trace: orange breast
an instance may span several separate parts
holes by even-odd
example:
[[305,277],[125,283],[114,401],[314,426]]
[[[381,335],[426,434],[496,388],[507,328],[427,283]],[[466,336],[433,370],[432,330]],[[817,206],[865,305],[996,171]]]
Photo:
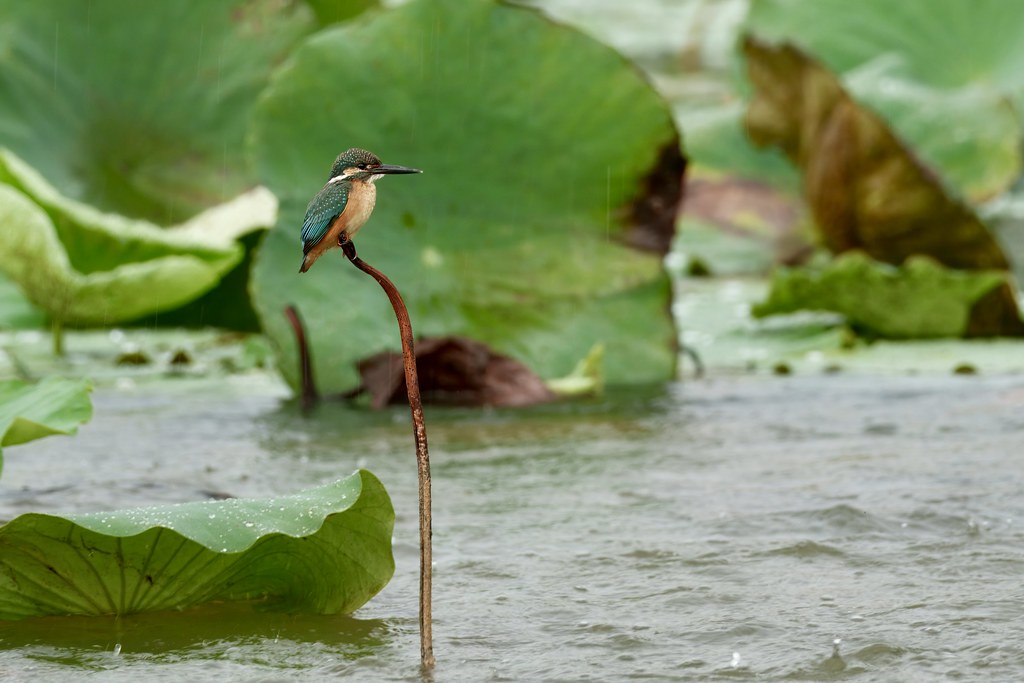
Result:
[[374,184],[370,182],[353,182],[345,209],[331,229],[332,234],[337,228],[337,232],[333,235],[335,243],[342,230],[350,240],[366,222],[374,209],[376,197],[376,189]]

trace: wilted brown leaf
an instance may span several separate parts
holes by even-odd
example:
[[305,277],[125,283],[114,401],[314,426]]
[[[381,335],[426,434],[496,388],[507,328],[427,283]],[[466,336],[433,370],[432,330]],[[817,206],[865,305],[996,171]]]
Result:
[[[419,384],[424,403],[448,405],[511,407],[531,405],[553,400],[557,397],[538,376],[521,363],[494,351],[485,344],[465,337],[451,336],[419,339],[415,346]],[[372,406],[378,409],[392,403],[401,404],[407,401],[402,356],[396,352],[382,352],[360,361],[357,365],[362,381],[362,388],[370,393]]]
[[[991,233],[969,207],[948,193],[935,174],[923,165],[879,116],[855,103],[833,73],[790,44],[770,45],[747,36],[743,46],[754,93],[744,120],[749,135],[757,145],[777,145],[802,170],[805,196],[825,245],[836,254],[859,248],[877,260],[899,265],[913,254],[925,254],[954,269],[1009,269],[1008,261]],[[973,336],[1024,334],[1024,328],[1011,286],[1006,285],[976,304],[967,333]]]
[[642,182],[642,191],[627,207],[628,220],[625,240],[631,247],[666,255],[675,236],[676,224],[683,199],[685,176],[688,162],[682,151],[679,139],[675,137],[661,149],[657,162]]

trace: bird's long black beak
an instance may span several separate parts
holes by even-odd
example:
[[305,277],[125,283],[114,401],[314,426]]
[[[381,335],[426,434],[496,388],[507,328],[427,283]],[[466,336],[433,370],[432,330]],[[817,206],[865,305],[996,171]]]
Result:
[[421,170],[412,168],[395,165],[383,164],[377,167],[372,167],[371,171],[376,174],[408,174],[421,173]]

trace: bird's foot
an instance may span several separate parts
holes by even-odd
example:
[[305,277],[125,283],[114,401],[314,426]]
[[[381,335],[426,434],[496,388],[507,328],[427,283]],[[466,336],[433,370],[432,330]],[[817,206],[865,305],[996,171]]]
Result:
[[343,233],[338,237],[338,244],[342,249],[346,256],[350,261],[354,261],[357,257],[355,246],[353,242]]

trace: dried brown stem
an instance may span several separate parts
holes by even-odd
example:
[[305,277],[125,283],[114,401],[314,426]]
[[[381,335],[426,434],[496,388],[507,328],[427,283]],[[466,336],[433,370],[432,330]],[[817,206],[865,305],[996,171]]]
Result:
[[397,288],[384,274],[358,257],[353,242],[347,240],[338,242],[345,254],[356,267],[373,277],[385,291],[393,307],[400,330],[407,392],[413,422],[419,485],[420,559],[420,595],[419,616],[421,655],[421,665],[426,670],[432,669],[435,663],[432,644],[432,563],[431,498],[431,482],[426,430],[418,381],[412,327],[406,306]]
[[312,364],[307,341],[303,325],[294,306],[290,305],[285,308],[284,313],[292,326],[299,352],[301,380],[301,403],[303,410],[308,410],[316,404],[319,398],[312,372]]

